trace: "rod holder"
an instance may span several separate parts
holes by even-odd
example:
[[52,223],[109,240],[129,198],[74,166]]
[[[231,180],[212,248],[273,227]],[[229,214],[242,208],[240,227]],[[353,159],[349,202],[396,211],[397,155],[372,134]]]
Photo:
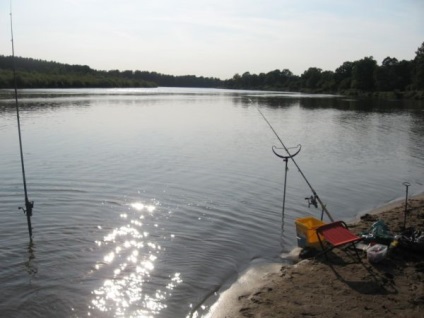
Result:
[[403,182],[403,186],[404,185],[406,189],[405,200],[404,214],[404,218],[403,229],[407,228],[406,227],[406,222],[408,206],[408,189],[410,185],[410,183],[408,182]]
[[291,158],[291,159],[299,153],[301,149],[301,145],[300,144],[296,147],[299,148],[294,154],[290,154],[287,150],[288,156],[284,156],[277,153],[276,149],[280,149],[275,146],[272,147],[272,150],[276,156],[283,159],[285,163],[285,170],[284,185],[283,196],[282,215],[282,230],[284,227],[284,223],[285,207],[286,189],[287,179],[288,163],[288,159]]

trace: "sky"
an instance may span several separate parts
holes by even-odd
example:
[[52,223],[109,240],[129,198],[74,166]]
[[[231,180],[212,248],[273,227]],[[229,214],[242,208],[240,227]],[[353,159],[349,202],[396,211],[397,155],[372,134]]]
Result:
[[380,64],[387,55],[402,60],[412,60],[418,47],[424,42],[424,0],[118,0],[0,0],[0,55],[11,55],[10,4],[12,9],[15,55],[70,64],[87,65],[96,70],[139,70],[175,75],[193,75],[226,79],[245,72],[256,74],[277,70],[288,69],[298,76],[311,66],[333,71],[346,61],[355,61],[371,55]]

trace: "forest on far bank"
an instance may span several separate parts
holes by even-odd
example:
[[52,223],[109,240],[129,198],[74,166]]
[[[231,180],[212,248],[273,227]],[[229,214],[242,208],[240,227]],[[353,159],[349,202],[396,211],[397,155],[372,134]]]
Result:
[[13,60],[16,68],[17,84],[19,88],[105,88],[140,87],[155,87],[159,86],[176,87],[221,87],[222,80],[211,78],[200,77],[192,75],[180,76],[167,75],[154,72],[125,70],[125,71],[114,70],[106,71],[95,70],[86,65],[72,65],[49,61],[20,57],[4,56],[0,55],[0,88],[14,88],[13,71]]
[[[371,56],[355,61],[346,61],[334,71],[323,70],[316,67],[310,67],[299,76],[294,74],[288,69],[271,71],[267,73],[253,74],[246,72],[241,75],[236,73],[231,79],[223,80],[216,78],[190,75],[178,76],[162,74],[156,72],[124,70],[98,71],[84,65],[72,65],[20,57],[14,57],[17,79],[18,88],[98,88],[121,87],[155,87],[159,86],[176,87],[193,87],[264,90],[295,91],[318,93],[369,94],[375,92],[389,92],[394,93],[396,97],[404,97],[424,99],[424,41],[416,51],[414,60],[398,60],[394,57],[386,57],[380,64]],[[0,55],[0,88],[14,88],[13,71],[13,57]]]
[[379,66],[377,61],[371,56],[353,62],[349,61],[345,62],[334,71],[323,71],[321,68],[311,67],[305,71],[299,76],[295,75],[288,69],[281,70],[275,70],[269,73],[253,74],[246,72],[241,75],[237,74],[231,79],[225,81],[225,88],[242,89],[246,89],[303,91],[319,93],[345,93],[349,94],[380,92],[393,92],[397,93],[406,92],[414,92],[416,98],[424,98],[423,92],[424,90],[424,41],[421,46],[417,49],[415,58],[410,61],[402,60],[400,61],[393,57],[386,57]]

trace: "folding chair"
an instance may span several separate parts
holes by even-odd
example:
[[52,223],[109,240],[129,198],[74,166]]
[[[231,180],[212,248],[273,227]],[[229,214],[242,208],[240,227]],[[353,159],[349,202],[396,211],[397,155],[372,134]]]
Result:
[[[323,225],[317,228],[316,231],[323,252],[321,253],[325,255],[328,260],[327,253],[337,247],[341,247],[347,245],[352,245],[360,262],[361,259],[355,245],[355,243],[363,239],[357,236],[349,230],[345,222],[341,221],[338,221]],[[322,239],[323,237],[329,246],[325,249]]]

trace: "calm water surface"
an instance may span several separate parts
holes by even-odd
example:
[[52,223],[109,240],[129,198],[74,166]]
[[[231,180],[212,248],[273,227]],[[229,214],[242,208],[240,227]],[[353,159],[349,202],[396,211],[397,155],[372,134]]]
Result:
[[404,102],[352,100],[341,97],[239,91],[160,88],[156,89],[82,90],[24,90],[20,91],[21,121],[29,196],[35,203],[33,221],[34,243],[29,247],[25,215],[17,208],[23,205],[23,189],[20,167],[16,115],[11,91],[0,92],[0,214],[0,312],[7,317],[169,317],[203,316],[224,289],[252,264],[284,261],[280,255],[296,246],[294,218],[321,214],[314,208],[308,208],[305,198],[312,194],[293,164],[289,163],[286,209],[283,226],[281,206],[285,163],[273,154],[270,147],[279,143],[255,107],[259,106],[287,146],[303,145],[297,162],[334,217],[348,220],[377,206],[404,196],[403,181],[410,181],[412,194],[424,192],[424,111],[417,104]]

